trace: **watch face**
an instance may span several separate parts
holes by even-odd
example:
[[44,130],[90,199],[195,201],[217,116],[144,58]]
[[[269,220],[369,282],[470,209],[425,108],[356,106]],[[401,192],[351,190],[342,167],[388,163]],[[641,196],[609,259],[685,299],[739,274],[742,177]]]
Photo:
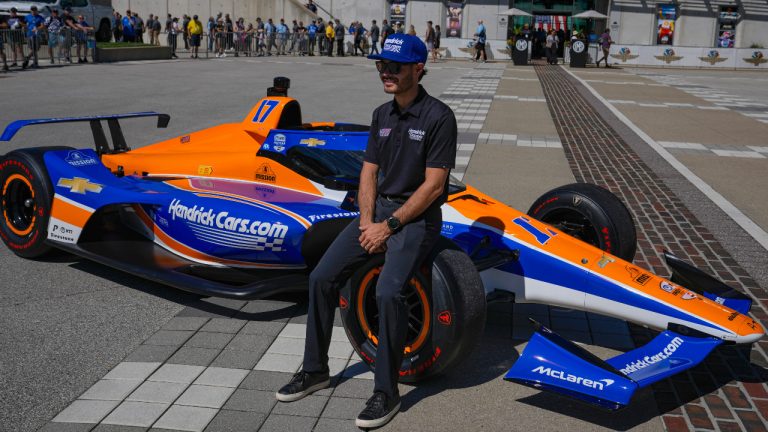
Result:
[[400,228],[401,224],[399,220],[395,217],[389,217],[387,220],[387,224],[390,229],[394,231]]

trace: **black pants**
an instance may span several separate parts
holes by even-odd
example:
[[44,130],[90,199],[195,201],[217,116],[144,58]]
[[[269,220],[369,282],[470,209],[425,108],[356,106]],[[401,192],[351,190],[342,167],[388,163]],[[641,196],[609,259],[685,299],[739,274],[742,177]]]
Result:
[[[408,224],[388,239],[384,265],[376,286],[376,299],[379,312],[379,329],[375,369],[375,380],[374,391],[382,391],[392,398],[397,392],[397,385],[408,328],[407,312],[402,293],[412,274],[432,248],[439,237],[442,220],[440,207],[426,211],[424,215]],[[335,309],[338,305],[340,288],[344,282],[343,277],[345,271],[367,260],[369,256],[359,243],[359,218],[355,218],[335,240],[311,274],[309,281],[309,306],[303,368],[307,372],[328,372],[328,351],[331,340]],[[383,221],[401,206],[379,197],[376,204],[376,222]]]
[[328,39],[326,40],[327,50],[327,55],[329,56],[333,56],[333,50],[334,40],[332,39]]
[[476,51],[476,56],[475,60],[479,60],[482,53],[482,57],[483,61],[487,61],[487,56],[485,47],[485,43],[477,43],[475,46],[477,53]]
[[337,55],[342,57],[345,55],[344,52],[344,40],[342,39],[338,39],[336,40],[337,48]]
[[557,48],[555,47],[547,47],[546,50],[548,62],[550,64],[557,64]]

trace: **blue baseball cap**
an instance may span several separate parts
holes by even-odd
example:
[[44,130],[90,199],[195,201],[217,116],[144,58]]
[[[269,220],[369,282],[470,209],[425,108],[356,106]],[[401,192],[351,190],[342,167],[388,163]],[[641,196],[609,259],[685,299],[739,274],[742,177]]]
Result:
[[373,55],[369,55],[367,59],[378,60],[387,60],[400,63],[426,63],[427,59],[427,50],[426,46],[422,40],[416,36],[396,33],[388,37],[385,41],[380,54]]

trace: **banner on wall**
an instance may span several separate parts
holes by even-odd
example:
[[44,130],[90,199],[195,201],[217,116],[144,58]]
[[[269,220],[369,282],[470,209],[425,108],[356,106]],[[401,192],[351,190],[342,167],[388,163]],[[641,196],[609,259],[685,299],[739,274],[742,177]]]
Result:
[[674,4],[669,4],[665,5],[658,5],[657,12],[657,44],[662,45],[673,45],[676,17],[677,19],[677,12]]
[[446,38],[462,38],[462,33],[463,13],[464,3],[462,2],[448,2],[446,6]]
[[407,0],[392,0],[390,6],[390,23],[400,22],[405,26],[406,12]]
[[537,29],[541,28],[547,32],[552,29],[556,30],[568,30],[568,17],[563,15],[536,15],[534,18],[534,28]]

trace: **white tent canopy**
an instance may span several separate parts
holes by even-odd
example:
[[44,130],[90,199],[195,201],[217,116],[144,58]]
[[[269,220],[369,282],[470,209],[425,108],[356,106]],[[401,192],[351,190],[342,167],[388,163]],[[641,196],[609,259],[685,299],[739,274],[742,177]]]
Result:
[[605,19],[610,18],[606,15],[601,13],[594,10],[589,10],[572,16],[573,18],[594,19]]
[[497,15],[516,16],[532,16],[532,14],[516,8],[511,8],[507,10],[502,12],[497,13]]

